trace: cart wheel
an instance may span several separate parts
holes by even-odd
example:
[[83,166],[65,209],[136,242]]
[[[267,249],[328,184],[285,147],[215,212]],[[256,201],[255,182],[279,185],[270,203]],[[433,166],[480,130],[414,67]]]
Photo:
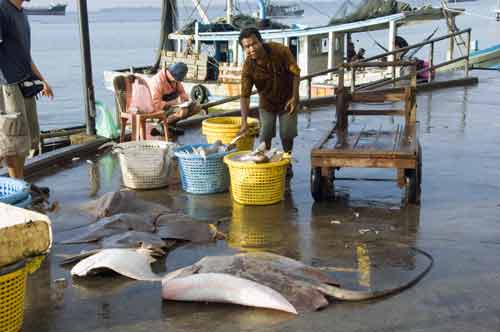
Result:
[[421,188],[422,168],[422,156],[421,147],[419,143],[417,150],[417,164],[415,169],[405,169],[405,176],[407,181],[406,194],[407,202],[411,204],[415,204],[419,205],[420,203]]
[[311,193],[314,200],[318,202],[323,200],[332,196],[333,192],[333,187],[332,180],[328,177],[322,176],[321,167],[311,168]]

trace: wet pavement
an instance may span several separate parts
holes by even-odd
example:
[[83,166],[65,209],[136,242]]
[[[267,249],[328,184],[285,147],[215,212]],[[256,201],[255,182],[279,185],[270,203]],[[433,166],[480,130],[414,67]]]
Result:
[[[315,266],[326,266],[344,288],[377,290],[395,287],[408,281],[427,266],[428,260],[411,249],[416,246],[434,257],[434,266],[428,275],[415,286],[399,294],[378,300],[353,303],[334,301],[324,310],[297,316],[270,310],[243,307],[232,305],[161,301],[159,283],[141,282],[117,276],[105,276],[73,281],[68,269],[58,266],[64,255],[93,247],[89,245],[62,245],[57,242],[67,237],[75,227],[87,224],[90,219],[77,209],[80,204],[121,187],[118,160],[108,153],[92,161],[78,161],[32,179],[38,184],[51,187],[52,199],[60,202],[61,210],[51,215],[56,244],[40,270],[29,278],[23,332],[82,331],[333,331],[498,331],[500,324],[500,267],[497,251],[500,247],[500,148],[500,108],[497,101],[500,74],[493,72],[472,72],[481,79],[477,87],[457,88],[418,95],[419,132],[423,150],[422,206],[404,206],[404,192],[393,182],[342,181],[335,186],[335,200],[317,203],[311,198],[309,184],[309,149],[318,141],[335,116],[331,109],[321,109],[309,115],[301,114],[299,121],[300,133],[294,152],[294,177],[282,203],[270,206],[243,206],[232,203],[230,193],[200,196],[187,194],[176,188],[138,192],[139,197],[177,208],[201,221],[218,222],[229,239],[209,244],[191,244],[179,247],[154,266],[156,272],[161,273],[191,264],[205,255],[217,255],[245,250],[275,252]],[[395,177],[393,170],[340,170],[339,177]],[[199,142],[201,138],[197,129],[180,138],[181,143]]]

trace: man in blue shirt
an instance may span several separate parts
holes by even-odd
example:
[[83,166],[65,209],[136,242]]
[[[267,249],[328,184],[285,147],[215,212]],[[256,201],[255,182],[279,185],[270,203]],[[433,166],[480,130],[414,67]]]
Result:
[[[6,160],[10,177],[23,178],[24,174],[24,162],[30,151],[38,149],[39,139],[39,128],[35,96],[39,91],[44,96],[53,98],[53,91],[34,63],[31,57],[31,35],[29,23],[22,7],[23,2],[28,0],[0,0],[0,162]],[[37,81],[40,85],[40,90],[36,89]]]

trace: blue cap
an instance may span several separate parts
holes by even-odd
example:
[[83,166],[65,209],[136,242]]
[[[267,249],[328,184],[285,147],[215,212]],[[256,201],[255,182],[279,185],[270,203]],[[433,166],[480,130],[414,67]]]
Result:
[[167,69],[172,76],[176,81],[183,81],[188,71],[188,68],[186,64],[182,62],[177,62],[179,63],[175,63],[168,66]]

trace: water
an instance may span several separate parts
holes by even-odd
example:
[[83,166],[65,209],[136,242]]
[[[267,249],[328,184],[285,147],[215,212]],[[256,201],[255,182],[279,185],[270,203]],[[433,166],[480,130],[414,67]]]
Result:
[[[75,12],[69,12],[63,17],[31,16],[33,59],[54,89],[56,97],[53,101],[40,98],[38,106],[41,130],[84,124],[84,113],[78,17]],[[112,94],[104,88],[103,77],[103,70],[123,68],[134,66],[150,65],[154,61],[159,39],[160,19],[161,9],[152,7],[141,8],[109,8],[89,13],[93,75],[96,98],[111,107],[115,107]],[[496,0],[481,0],[476,2],[460,3],[457,7],[466,8],[475,14],[488,16],[488,19],[476,16],[464,16],[457,18],[457,25],[461,28],[472,27],[473,31],[472,39],[479,39],[479,47],[484,48],[499,42],[500,24],[494,21],[493,9],[496,5]],[[313,26],[327,23],[330,16],[335,13],[336,5],[329,2],[301,3],[305,11],[304,18],[283,19],[284,23],[298,23]],[[440,27],[436,36],[445,34],[447,30],[443,21],[401,28],[400,32],[410,43],[419,42],[433,31],[435,25]],[[367,56],[373,55],[382,51],[374,44],[373,38],[383,45],[387,44],[386,31],[355,34],[354,41],[360,47],[367,49]],[[179,2],[179,17],[182,22],[197,18],[197,14],[187,1]],[[257,7],[253,2],[236,2],[240,10],[246,13],[256,11]],[[207,12],[210,18],[224,15],[224,6],[211,6]],[[444,43],[438,50],[444,54]],[[420,56],[427,56],[426,50],[422,50]],[[414,4],[423,4],[419,0]]]

